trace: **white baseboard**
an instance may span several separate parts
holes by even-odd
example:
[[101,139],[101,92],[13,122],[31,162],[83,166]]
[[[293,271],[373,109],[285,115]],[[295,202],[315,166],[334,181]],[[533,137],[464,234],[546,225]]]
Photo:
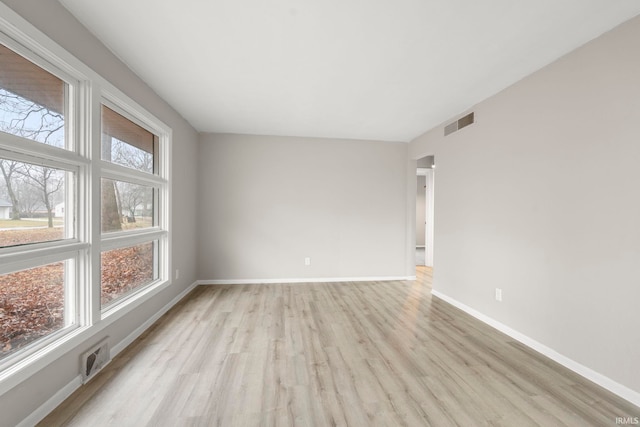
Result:
[[505,334],[536,351],[613,393],[637,406],[640,406],[640,393],[629,388],[565,356],[537,341],[493,319],[462,303],[435,290],[432,290],[431,294],[452,305]]
[[352,282],[375,281],[409,281],[416,280],[416,276],[385,276],[381,277],[355,277],[333,278],[298,278],[276,279],[254,279],[202,280],[197,281],[198,285],[222,285],[245,284],[273,284],[284,283],[288,284],[299,283],[318,283],[341,282]]
[[[80,374],[39,407],[20,423],[17,427],[30,427],[34,426],[43,419],[82,385],[82,376]],[[196,287],[198,283],[194,282],[164,306],[156,313],[117,344],[111,348],[110,354],[111,359],[123,350],[142,334],[148,328],[163,315]]]
[[17,427],[33,427],[52,411],[82,385],[82,376],[79,375],[61,389],[36,410],[18,424]]

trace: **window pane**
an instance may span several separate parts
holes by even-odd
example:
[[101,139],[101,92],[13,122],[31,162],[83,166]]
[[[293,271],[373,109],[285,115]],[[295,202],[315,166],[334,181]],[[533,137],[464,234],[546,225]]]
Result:
[[64,327],[65,323],[65,262],[59,262],[0,276],[0,359],[25,346]]
[[144,172],[153,173],[155,172],[157,137],[153,134],[145,129],[105,106],[102,106],[102,159],[114,163]]
[[4,132],[61,148],[65,148],[65,101],[66,83],[4,46],[0,44],[0,131]]
[[73,173],[57,169],[0,158],[0,171],[2,175],[0,179],[0,247],[4,247],[32,243],[51,241],[73,236],[72,230],[65,230],[65,215],[73,215],[72,207],[67,206],[68,199],[66,190],[68,186],[67,179],[73,182]]
[[157,270],[155,266],[156,253],[155,248],[158,242],[156,241],[143,244],[108,251],[101,253],[101,300],[102,306],[106,305],[136,288],[147,284],[157,279]]
[[102,202],[101,206],[102,224],[102,232],[110,232],[134,229],[139,228],[146,228],[154,226],[154,188],[122,181],[113,180],[102,178]]

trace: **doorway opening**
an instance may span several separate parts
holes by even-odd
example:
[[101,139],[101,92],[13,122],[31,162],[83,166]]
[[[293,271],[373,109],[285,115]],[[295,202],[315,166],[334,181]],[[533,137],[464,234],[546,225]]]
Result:
[[416,179],[416,234],[415,238],[416,246],[416,266],[422,266],[433,267],[433,247],[434,203],[434,176],[435,160],[434,156],[427,156],[417,160]]

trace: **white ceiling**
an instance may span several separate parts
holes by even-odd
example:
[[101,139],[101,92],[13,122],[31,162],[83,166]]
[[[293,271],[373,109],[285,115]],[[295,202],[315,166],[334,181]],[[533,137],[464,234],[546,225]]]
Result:
[[107,1],[61,0],[62,4],[199,131],[408,141],[639,13],[640,0],[216,0],[111,0]]

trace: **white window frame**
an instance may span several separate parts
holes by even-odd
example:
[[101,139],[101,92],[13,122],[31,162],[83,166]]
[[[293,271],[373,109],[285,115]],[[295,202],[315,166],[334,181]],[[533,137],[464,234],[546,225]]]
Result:
[[[168,197],[170,188],[168,179],[169,171],[169,149],[170,134],[163,124],[132,109],[108,92],[103,90],[100,105],[100,112],[103,105],[158,137],[158,153],[153,154],[158,157],[158,173],[150,173],[138,170],[100,159],[99,162],[100,180],[103,178],[124,181],[151,187],[154,192],[154,213],[155,225],[148,228],[105,233],[101,234],[101,252],[128,247],[143,243],[158,242],[154,255],[154,271],[157,271],[157,278],[151,282],[140,286],[124,294],[101,308],[102,317],[106,318],[112,315],[147,289],[169,281],[170,277],[168,265],[169,211]],[[93,148],[98,158],[102,150],[102,137],[93,140],[98,146]]]
[[[9,37],[0,32],[0,43],[6,46],[32,63],[66,83],[64,120],[65,126],[65,148],[54,147],[23,137],[0,132],[0,157],[4,159],[38,165],[66,172],[65,193],[67,212],[65,216],[65,236],[64,240],[33,243],[25,245],[0,248],[0,275],[39,267],[56,262],[65,261],[65,273],[64,326],[59,330],[42,337],[0,360],[0,373],[22,359],[36,353],[59,338],[86,324],[85,308],[78,304],[79,285],[78,267],[83,261],[82,251],[89,246],[78,238],[78,229],[76,220],[79,216],[77,210],[77,197],[80,181],[86,178],[86,167],[90,162],[76,153],[78,148],[77,115],[80,103],[78,97],[80,82],[77,78],[55,67]],[[71,177],[75,178],[69,183]]]
[[[55,242],[44,242],[18,248],[14,247],[0,249],[0,274],[31,268],[63,260],[69,260],[70,276],[75,276],[71,311],[76,323],[76,327],[55,332],[12,354],[0,361],[0,396],[59,358],[102,333],[113,323],[138,307],[171,284],[171,179],[172,129],[101,76],[76,58],[7,6],[0,2],[0,42],[40,67],[64,80],[70,89],[67,95],[70,103],[65,119],[65,135],[72,143],[71,149],[62,149],[7,134],[0,136],[0,155],[9,155],[12,159],[33,163],[35,159],[42,164],[74,172],[75,180],[73,191],[75,205],[66,207],[65,218],[74,212],[75,224],[67,225],[74,229],[74,238]],[[100,157],[102,103],[116,107],[116,111],[159,136],[159,173],[147,181],[159,189],[158,214],[157,226],[150,229],[118,235],[101,234],[100,177],[107,176],[128,181],[132,178],[143,181],[148,178],[124,167],[103,162]],[[159,268],[157,280],[132,292],[102,311],[100,301],[100,255],[102,250],[142,241],[159,240]]]

